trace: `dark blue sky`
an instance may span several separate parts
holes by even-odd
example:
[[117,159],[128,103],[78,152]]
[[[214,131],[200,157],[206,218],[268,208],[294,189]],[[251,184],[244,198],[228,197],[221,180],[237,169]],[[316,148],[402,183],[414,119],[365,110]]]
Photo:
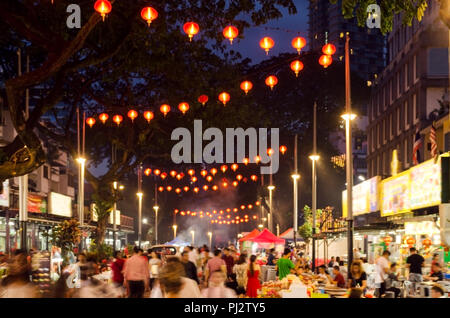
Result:
[[[298,13],[290,16],[287,10],[283,10],[283,17],[277,20],[273,20],[268,24],[245,30],[244,39],[233,42],[232,49],[240,52],[244,58],[247,57],[251,58],[253,63],[258,63],[265,59],[266,59],[284,52],[295,52],[291,45],[291,40],[298,35],[294,33],[275,30],[265,30],[265,27],[286,29],[299,32],[301,36],[307,39],[308,32],[308,0],[294,0]],[[270,52],[268,58],[266,55],[264,50],[260,49],[259,42],[264,36],[270,36],[275,42],[275,46]]]

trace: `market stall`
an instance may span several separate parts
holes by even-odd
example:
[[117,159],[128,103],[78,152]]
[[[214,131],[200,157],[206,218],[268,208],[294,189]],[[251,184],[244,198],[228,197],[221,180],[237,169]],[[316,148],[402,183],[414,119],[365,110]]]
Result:
[[239,248],[241,252],[253,253],[252,252],[252,243],[250,240],[256,237],[260,234],[260,231],[256,229],[254,229],[254,230],[243,237],[239,240]]

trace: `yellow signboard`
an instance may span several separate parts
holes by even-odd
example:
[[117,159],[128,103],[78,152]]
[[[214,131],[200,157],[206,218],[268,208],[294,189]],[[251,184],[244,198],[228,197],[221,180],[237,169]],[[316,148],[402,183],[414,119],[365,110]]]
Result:
[[381,183],[381,199],[382,203],[381,210],[381,215],[382,217],[409,212],[411,210],[410,203],[410,170],[408,170],[395,176],[384,180]]
[[[353,211],[353,215],[355,216],[378,211],[379,209],[379,199],[378,190],[381,177],[377,176],[361,183],[353,187],[352,196]],[[342,194],[343,217],[347,217],[347,191],[345,190]]]
[[423,163],[410,169],[411,173],[410,178],[411,183],[410,190],[411,209],[419,209],[431,206],[436,206],[442,203],[442,191],[441,158],[439,158],[436,163],[434,159]]

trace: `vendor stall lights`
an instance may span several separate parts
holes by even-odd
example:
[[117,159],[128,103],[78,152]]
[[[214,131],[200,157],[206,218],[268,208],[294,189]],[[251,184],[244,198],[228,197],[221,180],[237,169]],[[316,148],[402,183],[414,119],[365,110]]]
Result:
[[141,10],[141,17],[147,22],[148,26],[149,28],[151,24],[158,16],[158,11],[151,7],[146,7]]
[[223,36],[230,41],[231,44],[233,44],[233,40],[239,35],[239,32],[237,28],[233,26],[228,26],[224,28],[223,32]]
[[112,9],[112,5],[111,5],[110,1],[106,0],[99,0],[95,2],[94,7],[95,11],[97,11],[102,17],[102,19],[104,22],[106,15],[110,13]]
[[184,24],[183,29],[184,31],[188,36],[190,40],[191,42],[193,38],[198,33],[200,29],[198,24],[194,22],[188,22]]

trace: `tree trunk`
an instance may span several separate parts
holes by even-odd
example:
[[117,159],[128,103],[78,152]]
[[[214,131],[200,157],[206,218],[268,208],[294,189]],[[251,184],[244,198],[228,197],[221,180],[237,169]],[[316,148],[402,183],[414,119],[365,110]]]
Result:
[[105,215],[107,216],[103,216],[103,217],[98,219],[97,224],[97,247],[103,244],[105,239],[106,233],[107,222],[109,218],[109,214]]

